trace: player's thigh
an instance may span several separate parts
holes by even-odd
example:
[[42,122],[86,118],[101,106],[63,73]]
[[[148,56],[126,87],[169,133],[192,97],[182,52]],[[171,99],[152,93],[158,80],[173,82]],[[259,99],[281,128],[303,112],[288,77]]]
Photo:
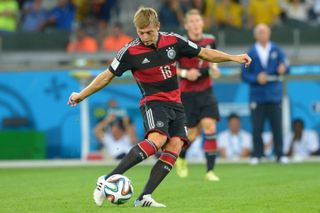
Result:
[[179,138],[183,141],[187,143],[189,143],[189,141],[187,135],[186,117],[184,112],[183,111],[173,110],[175,111],[171,111],[171,115],[174,115],[170,121],[169,130],[169,138],[177,137]]
[[197,108],[197,101],[195,97],[188,97],[186,98],[182,98],[182,102],[184,107],[185,112],[187,121],[187,127],[190,128],[197,126],[200,120],[199,119],[199,111]]
[[157,146],[159,148],[163,146],[169,136],[169,116],[165,108],[165,107],[160,106],[154,107],[143,107],[141,108],[141,112],[143,117],[145,130],[145,138],[147,138],[153,141]]
[[197,126],[193,126],[195,127],[188,128],[188,132],[187,136],[188,134],[188,140],[189,138],[190,142],[193,142],[200,134],[200,129],[199,125]]
[[216,121],[220,119],[220,113],[218,108],[218,104],[214,96],[208,93],[204,96],[203,96],[201,101],[200,102],[202,103],[199,109],[200,113],[201,111],[200,118],[200,122],[201,126],[205,133],[210,134],[215,133],[216,131]]

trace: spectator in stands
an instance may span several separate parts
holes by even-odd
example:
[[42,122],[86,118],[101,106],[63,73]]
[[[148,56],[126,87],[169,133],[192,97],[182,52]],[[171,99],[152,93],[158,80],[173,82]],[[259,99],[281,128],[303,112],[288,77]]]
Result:
[[94,38],[93,38],[86,33],[85,29],[80,27],[80,28],[77,29],[76,33],[75,38],[71,40],[67,46],[67,52],[70,53],[93,53],[98,51],[98,47],[97,43]]
[[252,145],[252,139],[250,134],[246,131],[242,129],[241,130],[241,125],[239,116],[235,113],[231,113],[228,117],[228,129],[226,130],[221,132],[218,136],[218,147],[220,154],[221,158],[225,158],[227,159],[234,160],[242,158],[246,158],[250,156]]
[[283,0],[281,3],[282,8],[285,14],[288,21],[292,21],[300,23],[305,23],[308,21],[309,17],[309,11],[312,5],[312,4],[311,0],[306,0],[303,2],[300,0],[293,0],[285,1]]
[[191,0],[190,3],[191,10],[192,9],[197,9],[200,13],[202,16],[205,12],[206,8],[206,1],[204,0]]
[[[99,22],[104,21],[102,22],[109,23],[111,16],[111,10],[115,8],[114,7],[117,1],[115,0],[93,0],[91,1],[90,2],[90,9],[89,13],[91,17],[92,16]],[[115,10],[116,12],[118,11],[116,10]]]
[[284,151],[290,158],[295,161],[301,161],[306,159],[312,155],[316,154],[319,150],[319,139],[316,131],[315,130],[307,129],[304,128],[304,124],[303,120],[298,118],[298,119],[293,120],[292,127],[292,131],[294,131],[285,136]]
[[249,23],[250,26],[255,26],[260,23],[263,23],[268,25],[271,26],[275,25],[278,21],[278,18],[281,11],[280,8],[280,4],[279,6],[278,0],[250,0],[249,3],[248,7]]
[[90,7],[90,3],[92,3],[92,1],[84,0],[71,0],[72,3],[76,9],[75,14],[75,20],[78,24],[82,24],[83,25],[85,20],[88,16],[89,11]]
[[204,24],[205,24],[204,29],[211,29],[212,25],[213,27],[214,21],[214,16],[215,14],[211,11],[215,11],[214,10],[216,4],[215,0],[205,0],[205,10],[203,14]]
[[128,115],[127,110],[118,106],[118,101],[112,99],[107,102],[107,110],[105,118],[100,121],[96,126],[94,130],[97,137],[102,146],[105,146],[110,154],[114,157],[118,159],[124,156],[123,154],[127,152],[130,148],[137,140],[135,127],[132,123]]
[[218,26],[222,27],[227,26],[227,27],[240,28],[242,27],[242,16],[243,10],[242,5],[233,0],[222,0],[222,1],[216,4],[215,11],[215,18],[217,22]]
[[34,0],[32,1],[28,2],[27,1],[23,7],[22,12],[22,20],[21,27],[23,31],[42,31],[48,18],[48,11],[42,7],[42,0]]
[[129,116],[120,117],[113,113],[108,113],[105,119],[99,122],[94,129],[95,134],[102,146],[106,147],[109,154],[115,159],[122,159],[127,153],[130,149],[137,141],[135,127],[130,121]]
[[175,29],[180,27],[183,26],[184,20],[184,15],[187,10],[187,7],[183,3],[178,0],[165,0],[159,11],[159,19],[161,23],[161,26],[166,29]]
[[107,109],[106,116],[108,116],[112,115],[116,116],[117,119],[124,119],[128,117],[128,113],[126,108],[120,107],[118,103],[115,99],[112,99],[107,102]]
[[253,59],[253,63],[247,68],[243,67],[242,72],[242,79],[250,85],[250,104],[253,133],[253,150],[251,162],[253,164],[258,164],[263,154],[262,132],[265,121],[269,120],[273,135],[274,147],[275,154],[278,162],[287,163],[288,159],[283,154],[283,144],[282,121],[282,110],[281,106],[282,98],[282,80],[281,76],[287,72],[288,68],[287,58],[281,48],[274,43],[270,41],[271,31],[269,27],[265,24],[259,24],[254,29],[254,35],[256,42],[249,51],[248,55]]
[[123,30],[122,24],[119,22],[115,22],[117,23],[114,23],[111,29],[111,33],[104,38],[103,43],[103,50],[105,51],[116,52],[120,50],[123,46],[131,41],[132,41],[133,38],[130,36],[124,33]]
[[14,0],[1,0],[0,3],[0,33],[8,33],[15,32],[17,27],[17,17],[19,12],[19,8],[18,3]]
[[57,30],[70,31],[72,30],[74,18],[75,16],[75,7],[67,0],[58,0],[58,5],[51,10],[47,24],[48,25],[53,25]]
[[311,18],[316,20],[317,23],[320,24],[320,0],[314,0],[312,6],[310,13],[311,14]]

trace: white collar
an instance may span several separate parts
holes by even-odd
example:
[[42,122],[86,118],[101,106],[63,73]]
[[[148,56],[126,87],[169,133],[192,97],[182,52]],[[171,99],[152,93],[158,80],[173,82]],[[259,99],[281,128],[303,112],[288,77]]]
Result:
[[267,47],[263,47],[260,43],[256,42],[255,47],[261,63],[264,68],[266,68],[268,66],[269,54],[269,53],[271,49],[271,45],[269,41],[266,46]]

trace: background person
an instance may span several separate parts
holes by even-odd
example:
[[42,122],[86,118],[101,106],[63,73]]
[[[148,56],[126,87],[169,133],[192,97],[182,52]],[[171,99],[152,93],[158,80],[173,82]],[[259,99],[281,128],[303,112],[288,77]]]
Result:
[[123,158],[127,154],[131,148],[136,142],[137,138],[135,132],[135,127],[130,121],[128,117],[122,118],[117,118],[116,115],[110,114],[108,116],[97,124],[94,129],[95,134],[100,143],[106,148],[106,150],[113,158],[118,160]]
[[317,154],[319,150],[319,139],[316,131],[314,130],[309,129],[305,129],[303,120],[299,118],[296,119],[292,121],[292,132],[285,136],[284,151],[293,161],[301,161],[306,159],[313,155]]
[[231,113],[228,117],[228,129],[223,131],[222,132],[218,134],[218,148],[220,156],[220,157],[224,159],[235,160],[243,158],[248,158],[250,155],[252,147],[252,137],[250,133],[242,129],[241,130],[241,125],[240,118],[237,114],[233,113]]
[[[219,181],[219,177],[214,172],[217,148],[216,135],[216,124],[220,116],[217,101],[212,91],[212,76],[218,77],[220,74],[217,64],[204,61],[198,58],[181,57],[179,61],[179,69],[181,96],[187,118],[188,135],[188,139],[192,142],[204,131],[204,149],[206,160],[206,167],[207,167],[205,179],[209,181]],[[204,23],[203,19],[199,11],[194,8],[186,13],[185,20],[185,28],[187,32],[187,38],[201,47],[207,47],[212,49],[216,49],[215,38],[213,35],[203,33]],[[188,176],[187,162],[185,159],[187,150],[182,150],[182,151],[177,162],[177,172],[178,176],[183,178]]]
[[282,84],[280,76],[284,75],[288,69],[288,64],[286,56],[280,47],[274,43],[270,41],[271,31],[269,27],[265,24],[259,24],[254,29],[254,35],[256,42],[248,53],[253,60],[253,62],[251,66],[247,68],[243,67],[242,74],[242,78],[250,87],[250,105],[253,136],[253,150],[251,164],[258,164],[263,155],[263,150],[262,133],[265,121],[269,120],[273,136],[274,146],[274,151],[278,162],[287,163],[287,158],[283,156],[283,143],[282,120]]

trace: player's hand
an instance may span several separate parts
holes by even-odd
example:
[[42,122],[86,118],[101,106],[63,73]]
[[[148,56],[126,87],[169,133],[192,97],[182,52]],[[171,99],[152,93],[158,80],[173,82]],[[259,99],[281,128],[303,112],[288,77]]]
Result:
[[279,65],[277,69],[278,74],[283,75],[286,71],[286,66],[282,63],[280,64]]
[[67,103],[67,105],[71,105],[69,106],[74,107],[79,104],[82,100],[79,93],[74,92],[72,93],[71,94]]
[[196,81],[201,75],[200,71],[197,69],[191,68],[193,69],[190,69],[187,73],[187,74],[186,78],[190,81]]
[[247,54],[239,54],[241,55],[237,55],[234,61],[245,65],[245,67],[247,67],[251,64],[252,60]]
[[258,75],[257,80],[259,84],[264,85],[267,83],[268,79],[267,80],[268,76],[266,73],[267,72],[260,72]]

